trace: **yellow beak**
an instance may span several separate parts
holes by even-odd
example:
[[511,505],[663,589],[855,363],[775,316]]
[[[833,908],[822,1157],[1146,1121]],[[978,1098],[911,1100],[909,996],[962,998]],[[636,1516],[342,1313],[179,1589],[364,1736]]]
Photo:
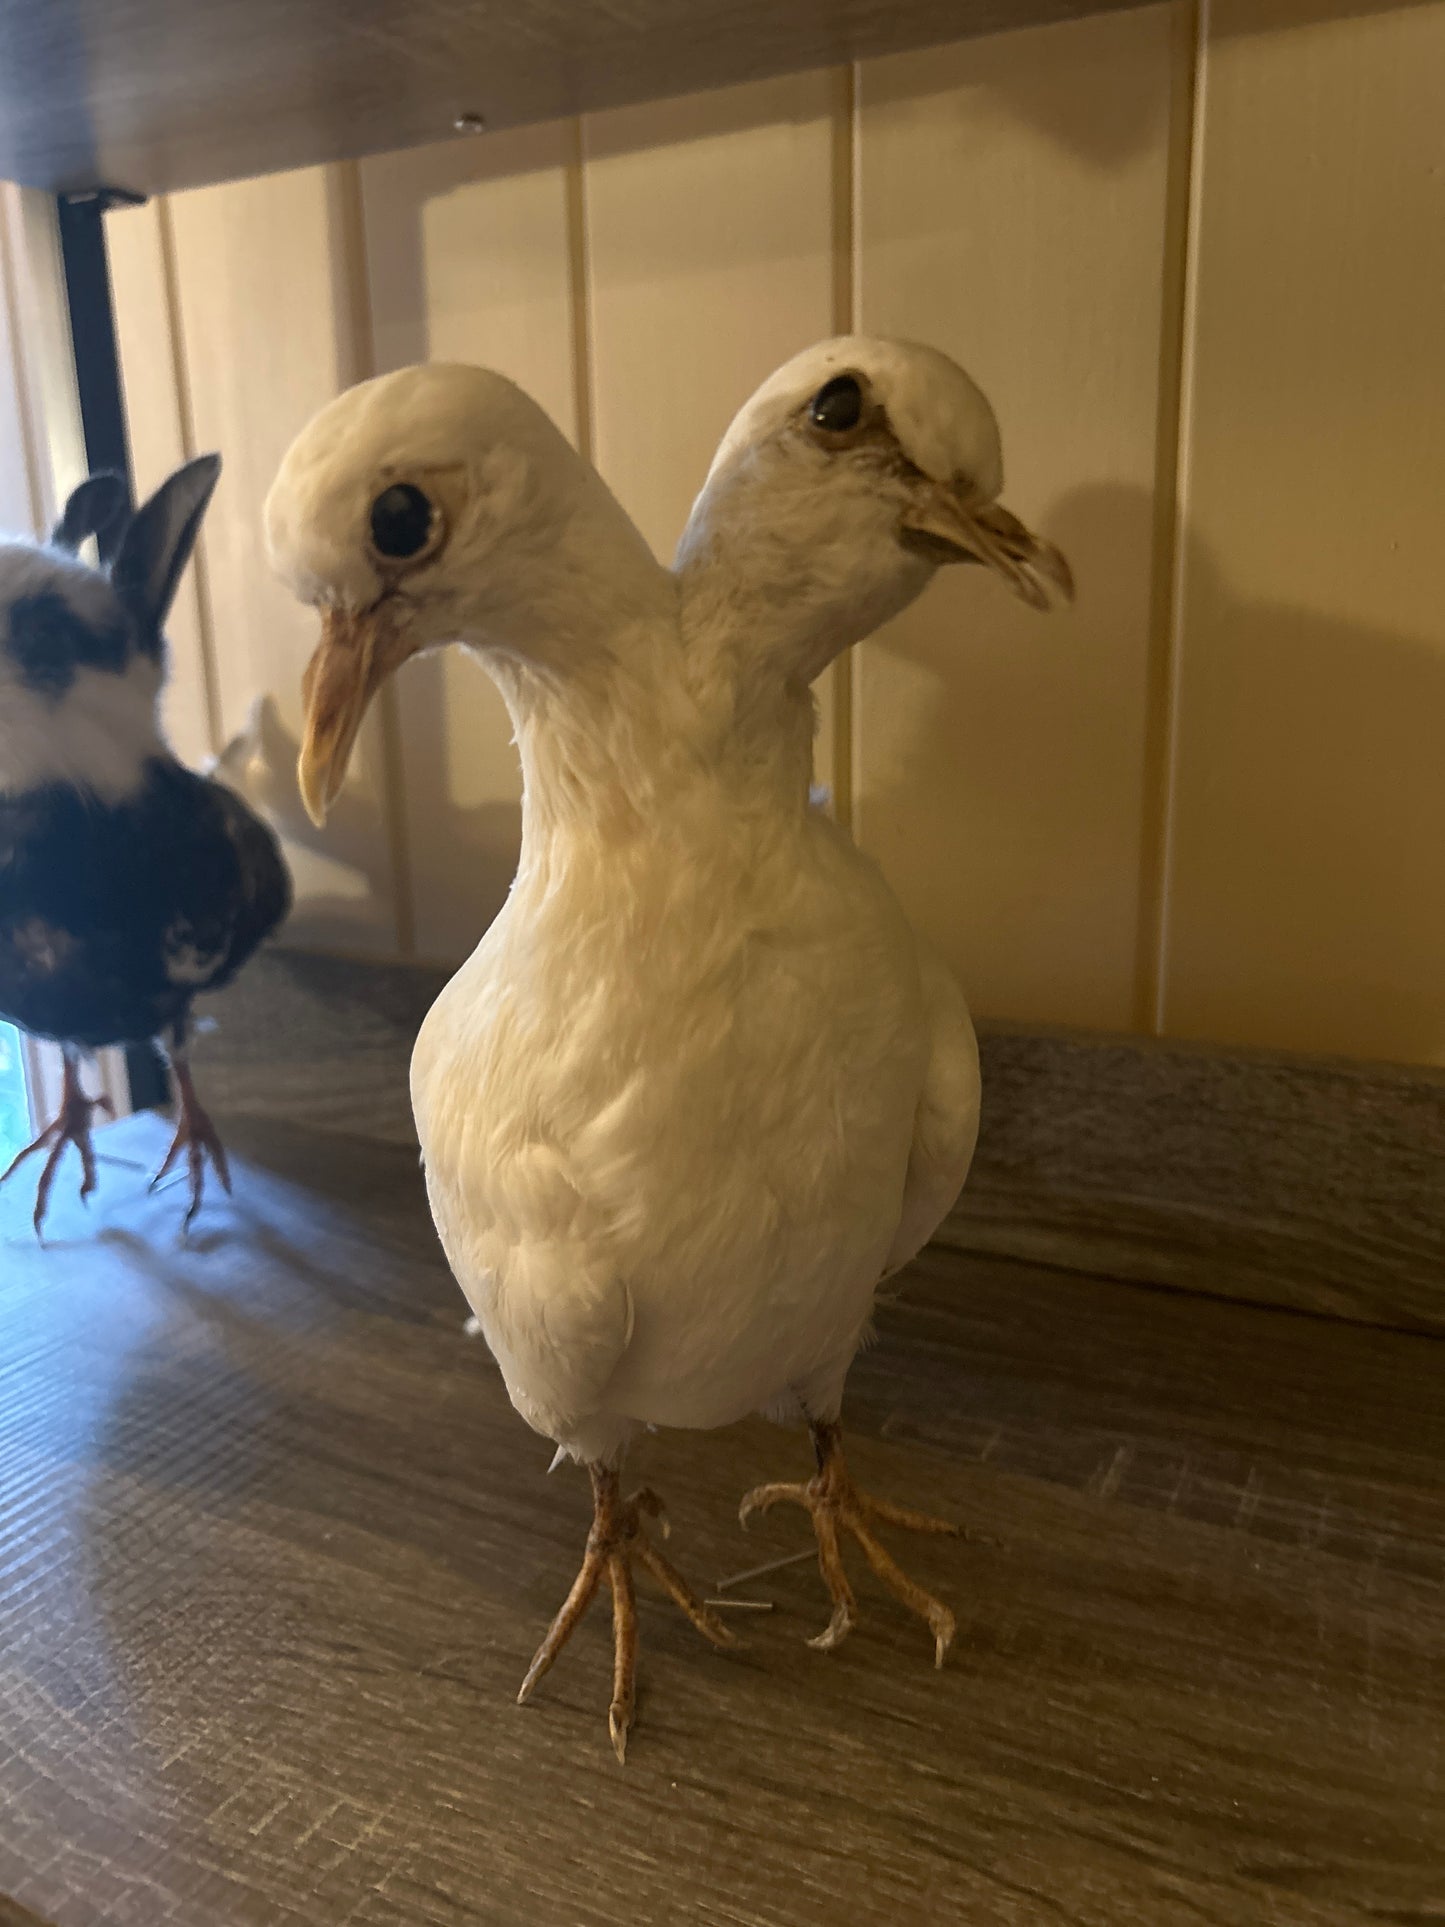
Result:
[[936,483],[914,502],[901,520],[904,538],[937,562],[980,562],[994,569],[1022,599],[1038,610],[1048,610],[1055,595],[1072,602],[1074,591],[1072,573],[1065,557],[1055,546],[1035,534],[999,503],[971,499],[956,489]]
[[314,825],[322,826],[344,780],[359,730],[375,692],[409,652],[398,636],[384,603],[358,614],[331,607],[323,612],[321,638],[303,677],[305,719],[298,765],[298,782],[303,803]]

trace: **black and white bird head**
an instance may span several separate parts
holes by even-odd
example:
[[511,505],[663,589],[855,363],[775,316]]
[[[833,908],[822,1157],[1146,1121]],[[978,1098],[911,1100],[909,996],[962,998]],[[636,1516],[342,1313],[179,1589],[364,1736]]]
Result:
[[810,680],[837,654],[907,606],[945,563],[982,563],[1036,610],[1072,596],[1072,575],[1062,554],[1002,506],[1003,468],[1000,431],[988,399],[951,358],[923,343],[845,335],[804,350],[769,377],[736,415],[718,450],[678,548],[677,567],[685,585],[705,582],[712,598],[743,589],[757,606],[765,599],[799,654],[795,668]]
[[[163,751],[157,705],[165,675],[164,625],[219,474],[220,456],[206,455],[183,466],[131,517],[125,484],[119,477],[99,473],[74,490],[46,545],[20,540],[0,541],[0,794],[15,795],[63,782],[115,803],[139,788],[148,760]],[[107,539],[114,555],[108,566],[91,567],[78,554],[90,536]]]

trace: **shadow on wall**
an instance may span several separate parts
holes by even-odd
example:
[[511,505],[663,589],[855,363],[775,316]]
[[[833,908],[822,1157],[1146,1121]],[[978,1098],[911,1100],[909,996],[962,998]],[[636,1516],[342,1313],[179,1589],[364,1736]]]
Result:
[[1148,719],[1149,562],[1153,533],[1153,502],[1144,490],[1113,487],[1076,490],[1049,513],[1029,517],[1068,556],[1078,581],[1076,605],[1042,616],[1024,606],[993,576],[977,566],[941,570],[921,599],[860,650],[855,673],[856,834],[889,876],[917,926],[955,968],[979,1016],[1119,1030],[1135,1027],[1142,787]]
[[[1160,85],[1156,54],[1140,33],[1139,13],[1155,14],[1161,35],[1192,33],[1192,9],[1181,0],[1169,4],[1127,7],[1113,15],[1046,22],[864,63],[864,106],[905,106],[909,100],[972,88],[978,93],[976,120],[981,129],[995,116],[1032,126],[1079,161],[1106,171],[1153,147],[1171,106],[1169,85]],[[1290,32],[1339,20],[1431,4],[1433,0],[1284,0],[1262,9],[1252,0],[1216,0],[1208,21],[1210,45],[1253,34]],[[1110,103],[1108,114],[1098,111],[1101,97]]]
[[1165,1006],[1170,1033],[1413,1062],[1445,1062],[1445,891],[1440,884],[1445,825],[1445,654],[1438,638],[1368,626],[1302,605],[1249,600],[1197,535],[1186,542],[1176,821]]
[[[356,949],[354,907],[357,894],[383,898],[391,889],[392,866],[388,826],[380,801],[351,782],[344,787],[321,830],[312,825],[301,802],[295,774],[300,744],[270,694],[258,702],[245,735],[227,750],[220,773],[278,830],[297,869],[314,861],[320,879],[333,865],[345,871],[349,888],[329,895],[324,883],[301,891],[290,939],[321,948]],[[454,888],[446,927],[455,931],[455,944],[441,957],[420,960],[458,963],[475,946],[505,901],[515,871],[521,834],[519,802],[499,802],[470,807],[457,804],[450,795],[443,662],[433,658],[406,666],[402,675],[430,683],[435,700],[408,713],[407,809],[413,821],[426,823],[423,859],[430,873],[447,877]]]
[[[1157,51],[1141,34],[1136,15],[1125,13],[1008,31],[865,65],[862,89],[864,109],[906,109],[908,103],[940,93],[976,95],[973,110],[959,107],[959,130],[971,127],[982,148],[998,123],[1029,125],[1087,166],[1108,171],[1155,147],[1171,108],[1170,87],[1161,84]],[[1159,33],[1169,34],[1168,8],[1159,8]],[[1100,97],[1110,102],[1110,113],[1099,112]]]
[[[1189,538],[1183,558],[1185,623],[1178,684],[1179,731],[1162,977],[1169,1035],[1415,1062],[1445,1060],[1445,901],[1437,869],[1445,838],[1445,654],[1425,638],[1370,629],[1314,610],[1244,597],[1200,540]],[[1037,1021],[1042,1013],[1101,1029],[1135,1025],[1141,888],[1162,840],[1165,713],[1151,713],[1148,621],[1135,570],[1118,564],[1151,538],[1154,505],[1143,489],[1100,485],[1071,492],[1042,523],[1074,563],[1080,586],[1075,612],[1037,619],[976,569],[944,571],[919,604],[864,649],[859,706],[869,705],[868,653],[887,653],[888,715],[869,713],[859,801],[860,830],[923,929],[957,967],[981,1016]],[[450,880],[445,962],[456,962],[479,940],[507,897],[521,840],[518,803],[457,804],[445,671],[476,669],[452,654],[408,666],[408,811],[428,874]],[[323,832],[309,824],[294,786],[297,740],[267,698],[237,784],[299,852],[354,867],[378,891],[389,875],[389,846],[380,805],[348,787]],[[346,900],[318,895],[304,906],[308,939],[346,930]],[[1140,638],[1134,651],[1117,647],[1119,629]]]
[[[1439,888],[1440,849],[1445,848],[1445,652],[1427,638],[1368,628],[1304,607],[1248,599],[1196,536],[1183,553],[1185,615],[1177,694],[1179,722],[1164,975],[1166,1031],[1176,1036],[1415,1062],[1445,1060],[1445,892]],[[1154,505],[1143,489],[1103,485],[1072,491],[1041,523],[1075,565],[1080,597],[1074,613],[1037,621],[974,570],[946,571],[927,594],[952,605],[908,612],[869,647],[889,655],[888,677],[912,693],[896,733],[865,758],[859,803],[863,839],[894,879],[920,924],[958,967],[981,1015],[1030,1021],[1049,1003],[1083,1025],[1128,1026],[1131,1014],[1110,1009],[1110,971],[1138,953],[1140,881],[1152,860],[1133,823],[1159,848],[1167,714],[1151,712],[1147,613],[1116,560],[1150,539]],[[1114,632],[1126,623],[1140,646],[1121,651]],[[977,934],[981,905],[992,922],[984,945]],[[859,703],[869,702],[866,658]]]
[[[1379,631],[1306,607],[1250,599],[1195,536],[1187,539],[1166,956],[1154,956],[1152,916],[1140,914],[1162,836],[1167,716],[1159,692],[1165,643],[1149,607],[1155,507],[1144,488],[1099,484],[1065,495],[1043,525],[1073,559],[1081,586],[1078,610],[1040,623],[974,570],[946,572],[921,606],[864,649],[859,678],[861,831],[924,928],[957,964],[983,1015],[1127,1029],[1141,1019],[1142,983],[1160,968],[1171,1034],[1413,1060],[1445,1056],[1445,896],[1437,880],[1445,817],[1439,746],[1445,739],[1445,654],[1420,636]],[[428,916],[420,950],[450,962],[471,948],[506,898],[521,830],[505,721],[491,689],[476,695],[459,679],[481,674],[454,653],[410,665],[396,691],[405,719],[405,817],[410,868],[444,912]],[[1084,114],[1074,33],[1044,31],[1034,62],[994,38],[882,63],[865,81],[865,104],[924,97],[935,88],[977,87],[980,113],[1027,119],[1089,164],[1110,169],[1156,137],[1171,104],[1154,60],[1141,60],[1135,15],[1089,21],[1088,47],[1118,112]],[[485,149],[442,147],[415,157],[414,221],[396,221],[374,312],[378,366],[426,359],[434,350],[420,219],[427,200],[487,174],[556,164],[556,129],[533,128]],[[272,709],[261,759],[269,807],[296,848],[321,861],[338,854],[385,895],[392,843],[381,806],[346,792],[324,837],[311,830],[294,791],[295,741]],[[345,942],[345,904],[322,896],[307,902],[307,935],[332,919]],[[1121,88],[1111,57],[1138,65],[1137,82]],[[869,657],[888,655],[887,677],[871,692]],[[1337,9],[1323,0],[1301,12],[1322,19]]]

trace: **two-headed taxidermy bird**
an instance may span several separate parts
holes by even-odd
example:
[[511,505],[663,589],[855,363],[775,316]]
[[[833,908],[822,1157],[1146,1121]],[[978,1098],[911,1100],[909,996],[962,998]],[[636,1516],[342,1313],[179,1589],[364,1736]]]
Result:
[[[59,1115],[4,1173],[45,1150],[33,1220],[40,1233],[56,1169],[68,1143],[76,1146],[83,1166],[82,1198],[95,1188],[91,1114],[105,1102],[85,1095],[78,1070],[81,1053],[116,1044],[163,1039],[176,1078],[179,1112],[176,1134],[155,1183],[185,1156],[190,1184],[188,1227],[201,1203],[206,1157],[230,1189],[224,1149],[196,1094],[187,1056],[189,1018],[196,995],[224,986],[288,912],[292,887],[274,835],[226,786],[182,767],[164,741],[158,710],[166,666],[165,622],[218,477],[221,459],[212,455],[190,462],[172,475],[132,517],[118,476],[94,475],[74,492],[48,544],[0,542],[0,1016],[62,1048],[65,1078]],[[126,516],[109,568],[89,568],[77,555],[87,536],[112,530]]]
[[322,615],[322,639],[307,672],[301,790],[318,821],[337,792],[364,710],[380,683],[412,654],[456,640],[476,651],[510,706],[525,779],[521,862],[507,905],[428,1015],[412,1057],[412,1093],[433,1212],[447,1254],[523,1417],[590,1470],[596,1512],[579,1576],[530,1666],[522,1698],[546,1671],[606,1577],[614,1600],[615,1668],[609,1727],[620,1758],[634,1709],[633,1560],[640,1560],[703,1633],[720,1645],[731,1637],[645,1536],[655,1497],[621,1498],[618,1463],[642,1426],[720,1427],[755,1411],[803,1416],[813,1432],[817,1477],[748,1494],[742,1512],[790,1499],[810,1511],[833,1617],[814,1645],[836,1647],[856,1617],[839,1547],[851,1535],[878,1576],[931,1627],[941,1664],[954,1616],[896,1566],[873,1527],[947,1528],[856,1489],[841,1453],[841,1393],[883,1277],[918,1251],[957,1196],[974,1148],[979,1098],[976,1044],[962,993],[915,936],[878,870],[809,802],[814,680],[836,655],[910,602],[944,561],[982,561],[1035,606],[1071,586],[1063,558],[1002,508],[999,430],[984,395],[941,353],[901,342],[846,337],[809,349],[768,380],[728,430],[669,572],[658,564],[606,486],[532,401],[499,375],[459,365],[413,367],[347,391],[312,420],[288,452],[266,505],[272,563]]

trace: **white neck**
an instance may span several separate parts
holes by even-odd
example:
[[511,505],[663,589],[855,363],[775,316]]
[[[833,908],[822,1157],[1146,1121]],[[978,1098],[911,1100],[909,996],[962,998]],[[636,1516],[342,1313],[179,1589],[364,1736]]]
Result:
[[523,841],[539,847],[559,836],[628,836],[643,830],[666,806],[668,796],[686,781],[695,727],[680,679],[675,630],[648,623],[614,639],[623,646],[609,654],[598,652],[561,670],[501,648],[483,647],[476,651],[502,693],[512,719],[524,776]]
[[675,558],[683,627],[693,647],[718,651],[730,660],[738,684],[785,681],[794,687],[810,685],[850,645],[873,632],[920,594],[934,572],[929,564],[905,552],[892,537],[875,485],[867,475],[835,470],[825,482],[817,469],[783,462],[767,450],[712,480],[695,505]]
[[712,675],[695,675],[675,622],[629,630],[614,653],[562,676],[496,647],[476,650],[509,706],[523,771],[523,874],[592,860],[601,847],[685,842],[704,823],[723,833],[743,832],[749,819],[803,814],[808,802],[814,710],[808,691],[777,692],[762,702],[755,692],[740,693]]

